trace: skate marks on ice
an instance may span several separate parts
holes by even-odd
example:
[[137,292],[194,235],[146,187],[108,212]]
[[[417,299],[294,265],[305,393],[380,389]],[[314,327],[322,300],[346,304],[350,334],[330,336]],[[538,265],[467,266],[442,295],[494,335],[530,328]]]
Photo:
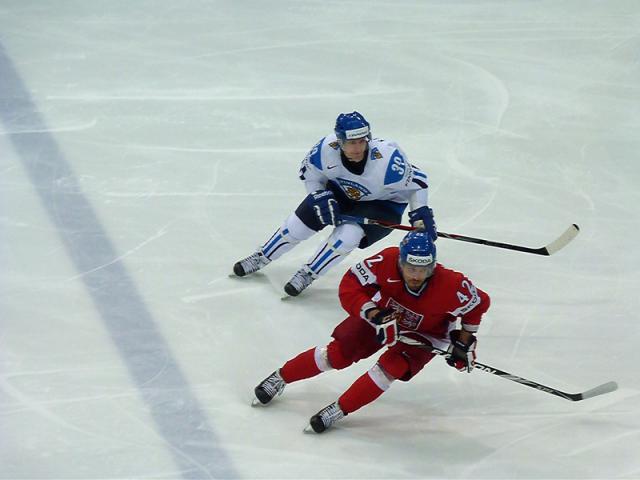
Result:
[[[16,130],[15,122],[20,122],[20,127],[35,133],[7,135],[32,184],[49,219],[59,233],[61,241],[111,339],[149,411],[160,435],[164,438],[179,470],[186,476],[235,476],[235,469],[211,426],[202,406],[192,391],[186,378],[130,274],[122,262],[113,260],[120,257],[89,199],[83,195],[78,180],[31,95],[6,52],[4,46],[0,43],[0,90],[15,100],[11,102],[0,102],[0,120],[8,132]],[[147,384],[149,378],[153,378],[158,355],[169,365],[163,375],[155,380],[152,386]],[[135,328],[145,332],[147,348],[141,352],[138,340],[123,333]],[[64,178],[66,188],[56,188],[58,178]],[[184,408],[188,408],[190,414],[187,422],[180,412]],[[41,160],[46,151],[46,164]]]
[[181,301],[185,303],[196,303],[205,301],[210,299],[221,298],[231,295],[240,294],[259,290],[272,284],[268,277],[261,272],[257,272],[248,277],[241,278],[232,273],[227,276],[216,278],[208,282],[206,287],[201,287],[202,292],[189,295],[185,295],[181,297]]

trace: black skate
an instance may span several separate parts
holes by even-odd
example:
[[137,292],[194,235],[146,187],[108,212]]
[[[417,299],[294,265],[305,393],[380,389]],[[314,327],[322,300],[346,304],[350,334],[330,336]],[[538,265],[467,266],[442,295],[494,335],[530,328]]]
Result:
[[277,370],[262,381],[254,390],[255,398],[252,404],[253,406],[260,405],[266,405],[276,396],[282,394],[286,384],[280,375],[279,370]]
[[234,264],[233,271],[236,276],[241,277],[254,273],[261,269],[265,266],[271,262],[262,252],[258,251]]
[[304,430],[308,432],[322,433],[338,421],[345,417],[346,415],[341,409],[338,402],[336,401],[318,412],[318,413],[311,417],[309,424]]
[[285,286],[284,289],[286,293],[290,296],[297,296],[313,282],[317,278],[306,265],[299,270],[298,270]]

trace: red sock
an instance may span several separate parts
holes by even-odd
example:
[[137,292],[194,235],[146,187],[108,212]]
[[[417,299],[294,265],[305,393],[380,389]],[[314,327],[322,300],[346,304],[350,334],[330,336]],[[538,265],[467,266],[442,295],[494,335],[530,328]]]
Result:
[[315,346],[286,362],[280,370],[280,374],[285,382],[289,383],[308,378],[318,375],[321,371],[316,364],[314,355],[315,351]]
[[345,414],[349,414],[370,403],[377,399],[384,391],[376,385],[367,372],[357,379],[339,399],[339,405]]

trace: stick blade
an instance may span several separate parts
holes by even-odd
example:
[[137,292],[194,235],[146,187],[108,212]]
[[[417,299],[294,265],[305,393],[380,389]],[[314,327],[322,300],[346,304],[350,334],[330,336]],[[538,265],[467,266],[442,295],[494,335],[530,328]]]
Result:
[[563,248],[575,238],[578,234],[580,230],[578,224],[572,224],[566,231],[555,240],[542,249],[545,255],[551,255]]
[[580,394],[581,398],[579,399],[582,400],[594,397],[600,395],[612,392],[618,389],[618,384],[614,381],[608,382],[593,388]]

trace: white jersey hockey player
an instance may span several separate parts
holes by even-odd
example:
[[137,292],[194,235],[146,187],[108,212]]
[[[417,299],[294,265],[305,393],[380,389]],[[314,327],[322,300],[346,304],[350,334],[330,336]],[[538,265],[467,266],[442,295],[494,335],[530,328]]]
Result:
[[305,157],[300,168],[300,179],[304,182],[308,195],[283,224],[255,253],[234,264],[234,273],[241,277],[258,271],[328,225],[332,225],[334,229],[327,241],[322,244],[308,261],[299,269],[285,286],[287,295],[296,296],[316,279],[338,263],[355,248],[366,248],[389,234],[391,230],[375,225],[363,225],[342,219],[342,214],[400,223],[404,210],[410,205],[409,219],[414,226],[426,229],[434,241],[437,236],[432,210],[428,206],[427,175],[407,160],[407,156],[395,142],[371,137],[369,124],[361,114],[355,112],[339,114],[333,133],[320,140]]

